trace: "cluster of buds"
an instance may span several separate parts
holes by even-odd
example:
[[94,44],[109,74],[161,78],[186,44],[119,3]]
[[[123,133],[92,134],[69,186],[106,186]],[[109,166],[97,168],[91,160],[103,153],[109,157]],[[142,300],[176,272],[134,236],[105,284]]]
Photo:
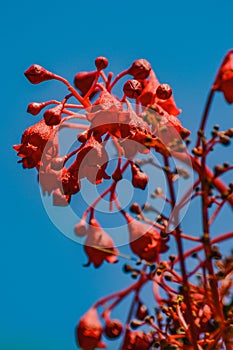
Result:
[[[233,168],[230,163],[217,164],[212,172],[206,164],[207,157],[217,144],[229,145],[233,134],[232,127],[222,132],[217,125],[212,131],[211,140],[206,140],[205,125],[211,100],[215,91],[221,91],[228,103],[233,103],[233,53],[232,49],[225,57],[214,82],[200,128],[196,145],[190,153],[186,147],[190,131],[183,126],[178,118],[181,111],[176,105],[171,87],[167,84],[160,84],[149,62],[144,59],[135,60],[130,67],[114,77],[113,72],[105,73],[108,66],[108,58],[96,57],[95,68],[89,72],[78,72],[74,77],[74,86],[64,78],[34,64],[25,71],[26,78],[34,85],[53,79],[62,82],[69,90],[62,101],[53,100],[29,103],[27,112],[36,117],[43,113],[42,118],[23,132],[21,144],[14,146],[23,168],[35,168],[38,173],[38,180],[44,194],[52,195],[54,206],[68,206],[73,196],[81,196],[84,178],[93,186],[108,185],[86,209],[74,228],[74,234],[83,244],[88,261],[86,265],[98,268],[105,262],[114,264],[122,257],[132,260],[136,266],[125,264],[123,271],[130,274],[135,281],[127,288],[97,301],[79,320],[76,330],[77,345],[84,350],[92,350],[106,347],[103,340],[121,339],[121,350],[177,349],[190,350],[219,349],[225,345],[227,350],[232,349],[233,339],[232,333],[233,323],[232,300],[223,304],[224,297],[229,299],[232,286],[232,258],[225,259],[216,244],[233,237],[233,233],[229,232],[214,238],[210,237],[210,229],[221,208],[228,202],[233,207],[233,185],[226,186],[221,180],[222,175],[230,172]],[[123,208],[117,196],[117,188],[120,181],[128,176],[129,169],[131,187],[139,192],[148,189],[151,178],[143,168],[144,164],[158,168],[165,175],[169,194],[158,186],[151,195],[150,199],[164,201],[163,213],[149,203],[143,205],[133,202],[130,206],[131,215]],[[103,228],[97,215],[97,204],[109,196],[109,213],[114,205],[127,226],[130,256],[121,254],[110,234]],[[198,237],[183,232],[179,220],[179,214],[188,201],[202,197],[202,215],[203,233]],[[189,179],[189,171],[179,165],[172,171],[171,160],[172,156],[185,164],[190,164],[197,173],[197,180],[180,200],[176,201],[176,182],[178,178]],[[59,131],[66,128],[77,130],[76,146],[70,153],[62,154],[59,135]],[[112,311],[128,294],[133,294],[133,300],[126,323],[110,316]],[[152,314],[143,301],[143,286],[151,284],[156,306]],[[115,85],[125,76],[129,76],[122,86],[122,95],[118,98],[113,92]],[[110,167],[109,143],[117,155],[116,168]],[[163,163],[160,167],[152,158],[145,159],[147,153],[158,155]],[[189,240],[197,245],[184,252],[183,240]],[[202,274],[197,285],[191,278],[201,270]],[[196,263],[187,267],[186,260],[194,257]],[[157,217],[154,221],[147,217],[147,213],[156,213]],[[176,254],[169,254],[172,245],[177,247]],[[175,268],[180,262],[180,269]]]

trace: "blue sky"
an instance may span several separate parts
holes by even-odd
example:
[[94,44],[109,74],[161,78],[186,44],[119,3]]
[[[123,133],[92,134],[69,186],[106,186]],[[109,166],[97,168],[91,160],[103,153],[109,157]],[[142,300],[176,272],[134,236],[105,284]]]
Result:
[[[119,267],[106,265],[96,272],[93,268],[85,269],[81,265],[87,261],[81,246],[68,239],[55,228],[49,219],[43,207],[34,171],[24,171],[18,164],[12,145],[19,143],[22,131],[35,122],[35,118],[26,113],[27,104],[32,101],[39,101],[47,98],[62,97],[64,92],[60,85],[52,82],[38,86],[31,86],[22,74],[31,64],[37,63],[71,80],[78,70],[92,70],[95,57],[102,55],[109,57],[110,69],[115,73],[127,68],[136,58],[145,58],[150,61],[160,80],[169,83],[173,88],[177,103],[183,110],[181,120],[186,127],[197,130],[199,120],[207,94],[215,73],[226,51],[233,47],[232,24],[233,3],[229,0],[219,3],[219,1],[143,1],[95,1],[81,2],[72,0],[68,2],[42,0],[37,3],[24,0],[18,2],[6,2],[2,5],[0,18],[1,34],[1,118],[2,126],[0,131],[3,144],[1,148],[1,181],[2,185],[1,204],[0,269],[1,273],[0,306],[0,348],[6,350],[37,350],[41,349],[72,350],[76,348],[74,341],[74,327],[79,317],[99,296],[105,295],[122,286],[127,281],[127,277],[119,273],[115,279]],[[216,108],[212,115],[212,126],[219,118],[223,127],[229,127],[232,114],[232,106],[226,106],[220,93],[215,102]],[[222,106],[227,117],[222,118]]]

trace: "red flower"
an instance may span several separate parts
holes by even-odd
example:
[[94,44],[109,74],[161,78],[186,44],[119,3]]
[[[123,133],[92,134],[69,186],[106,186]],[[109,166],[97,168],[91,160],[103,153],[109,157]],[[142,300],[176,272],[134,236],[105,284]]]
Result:
[[126,333],[126,334],[123,346],[122,346],[121,350],[148,350],[151,348],[152,340],[150,336],[141,331],[137,331],[135,332],[128,330]]
[[42,156],[44,150],[46,145],[49,146],[47,143],[52,137],[53,133],[53,129],[45,124],[44,119],[32,126],[25,130],[22,136],[21,144],[12,147],[18,152],[17,155],[23,159],[21,161],[24,168],[32,168],[40,165]]
[[160,106],[170,115],[176,116],[180,114],[181,110],[177,108],[174,99],[172,95],[167,99],[166,100],[162,99],[159,99],[160,95],[158,96],[157,97],[156,92],[160,84],[153,70],[151,70],[150,75],[150,77],[143,90],[141,94],[139,99],[143,106],[149,106],[151,105],[155,102]]
[[47,70],[41,66],[36,64],[35,64],[31,66],[24,72],[24,73],[28,80],[33,84],[38,84],[44,81],[50,80],[55,78],[55,75]]
[[127,123],[120,124],[120,132],[122,140],[120,140],[120,143],[123,148],[125,153],[125,157],[131,159],[139,152],[144,154],[149,152],[149,147],[145,146],[147,139],[152,137],[150,128],[148,124],[140,117],[138,117],[134,111],[129,111],[129,119]]
[[168,249],[167,245],[163,242],[158,231],[154,227],[136,220],[129,215],[125,213],[125,217],[128,221],[128,225],[130,244],[131,250],[141,259],[143,259],[149,262],[157,262],[158,254],[164,252]]
[[225,98],[228,103],[231,104],[233,103],[233,54],[231,50],[226,56],[218,73],[215,82],[212,89],[223,92]]
[[64,168],[62,170],[61,180],[60,184],[60,188],[61,192],[65,195],[72,195],[78,193],[80,190],[80,182],[78,178],[78,174],[76,162],[74,162],[68,169]]
[[157,126],[156,136],[158,136],[163,143],[163,144],[167,146],[170,142],[172,142],[176,139],[183,139],[187,138],[190,134],[189,130],[183,127],[179,119],[171,115],[163,115],[165,116],[161,116],[161,118]]
[[106,179],[110,179],[110,177],[106,174],[105,170],[107,166],[108,162],[108,156],[106,151],[102,144],[96,140],[93,136],[90,136],[86,144],[82,147],[77,156],[76,161],[78,172],[78,178],[81,179],[86,177],[91,183],[96,184],[101,183],[103,178]]
[[39,182],[42,188],[43,194],[47,193],[50,194],[51,194],[51,192],[59,187],[60,179],[61,175],[61,171],[58,171],[51,169],[50,165],[45,166],[47,167],[40,167],[38,177]]
[[80,320],[78,325],[76,329],[76,336],[78,344],[82,350],[93,350],[97,348],[105,348],[105,345],[100,341],[102,333],[102,326],[97,313],[96,308],[92,307],[86,312]]
[[151,70],[149,79],[145,84],[145,86],[139,99],[143,106],[146,106],[152,104],[154,101],[157,87],[158,89],[159,83],[159,82],[153,70]]
[[[103,262],[105,260],[110,263],[114,263],[118,261],[117,260],[118,250],[114,247],[114,243],[111,237],[103,230],[99,224],[95,219],[91,219],[90,223],[87,230],[87,236],[84,247],[87,255],[89,259],[89,264],[93,263],[96,268],[100,266]],[[113,255],[109,252],[105,252],[104,249],[105,249],[114,253]],[[97,249],[99,248],[103,248],[103,250]]]

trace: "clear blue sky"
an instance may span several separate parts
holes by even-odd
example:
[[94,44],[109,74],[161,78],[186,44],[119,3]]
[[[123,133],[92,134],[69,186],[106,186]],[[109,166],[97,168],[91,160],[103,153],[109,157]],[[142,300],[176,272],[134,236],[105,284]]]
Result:
[[[92,268],[84,269],[81,265],[87,261],[81,246],[68,239],[57,230],[50,221],[42,205],[34,171],[24,171],[16,162],[16,155],[11,145],[19,143],[22,131],[36,120],[27,114],[26,109],[28,102],[42,100],[45,96],[56,97],[54,92],[61,95],[63,90],[52,82],[38,86],[31,86],[22,73],[33,63],[38,63],[55,72],[72,80],[75,73],[79,70],[93,69],[93,62],[96,56],[103,55],[107,56],[111,64],[110,69],[116,72],[126,68],[137,58],[145,58],[150,61],[160,80],[172,84],[177,103],[183,110],[181,120],[186,127],[197,130],[203,104],[217,68],[227,50],[233,47],[232,23],[233,5],[232,0],[218,1],[137,1],[122,0],[116,1],[46,1],[32,2],[28,0],[5,2],[1,5],[0,23],[1,31],[1,131],[1,202],[0,271],[1,276],[0,299],[0,350],[75,350],[74,327],[79,317],[99,296],[107,294],[120,287],[127,278],[119,273],[119,278],[115,277],[119,267],[105,265],[97,271]],[[213,115],[211,125],[220,115],[220,108],[223,104],[222,96],[216,99],[217,112]],[[229,119],[232,115],[232,107],[224,106],[227,118],[220,123],[229,127]]]

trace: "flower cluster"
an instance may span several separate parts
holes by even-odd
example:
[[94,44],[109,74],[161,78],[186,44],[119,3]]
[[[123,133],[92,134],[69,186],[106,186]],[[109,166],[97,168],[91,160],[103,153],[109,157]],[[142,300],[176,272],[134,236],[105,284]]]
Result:
[[[62,82],[69,91],[62,101],[54,100],[30,103],[26,111],[35,117],[43,113],[42,119],[24,131],[20,144],[14,146],[23,168],[35,168],[38,173],[38,180],[44,194],[52,195],[54,206],[68,206],[74,195],[79,196],[85,180],[96,186],[106,184],[106,189],[87,207],[74,228],[74,235],[82,240],[88,261],[86,265],[98,268],[105,262],[112,264],[123,258],[129,259],[133,264],[124,264],[123,271],[136,280],[127,288],[99,300],[81,317],[76,328],[77,345],[84,350],[92,350],[106,347],[103,338],[109,341],[120,339],[122,350],[177,349],[190,350],[233,349],[232,279],[233,273],[232,255],[224,257],[216,244],[233,238],[233,231],[225,232],[213,237],[212,228],[221,209],[228,204],[233,208],[233,184],[225,184],[221,178],[233,171],[233,165],[226,162],[215,165],[212,171],[207,162],[210,152],[218,146],[228,146],[233,136],[233,129],[221,130],[219,126],[214,126],[209,139],[206,133],[206,122],[213,97],[216,91],[222,92],[227,102],[233,103],[233,53],[231,49],[224,59],[211,89],[192,153],[188,149],[190,131],[183,126],[178,118],[181,111],[176,105],[171,87],[166,83],[160,84],[149,62],[144,59],[135,60],[130,67],[114,77],[113,72],[105,73],[109,61],[104,57],[96,57],[94,70],[90,72],[78,72],[74,78],[74,86],[64,78],[34,64],[25,71],[26,78],[34,85],[53,79]],[[165,203],[162,211],[150,202],[141,204],[134,202],[127,208],[123,208],[117,196],[118,183],[128,176],[133,189],[140,192],[148,188],[152,177],[144,169],[146,165],[163,173],[167,183],[168,193],[158,186],[151,195],[152,200],[159,199]],[[115,207],[127,226],[130,256],[120,252],[109,232],[102,227],[98,214],[97,204],[104,199],[109,202],[109,212]],[[201,216],[202,230],[198,236],[184,232],[180,222],[180,214],[187,202],[201,199]],[[63,128],[77,129],[77,138],[74,150],[62,155],[59,140],[59,133]],[[113,318],[112,312],[124,298],[131,294],[133,299],[126,322]],[[195,171],[195,179],[182,198],[178,197],[177,180],[189,178],[190,167]],[[151,285],[156,307],[151,312],[144,301],[144,285]],[[114,170],[110,165],[109,145],[114,149],[117,159]],[[123,81],[117,97],[113,91]],[[187,240],[194,245],[190,249],[185,250]],[[185,166],[174,165],[173,158]],[[157,163],[151,155],[156,155],[161,161]],[[194,276],[199,273],[198,283],[194,282]],[[151,219],[155,212],[158,217]]]

